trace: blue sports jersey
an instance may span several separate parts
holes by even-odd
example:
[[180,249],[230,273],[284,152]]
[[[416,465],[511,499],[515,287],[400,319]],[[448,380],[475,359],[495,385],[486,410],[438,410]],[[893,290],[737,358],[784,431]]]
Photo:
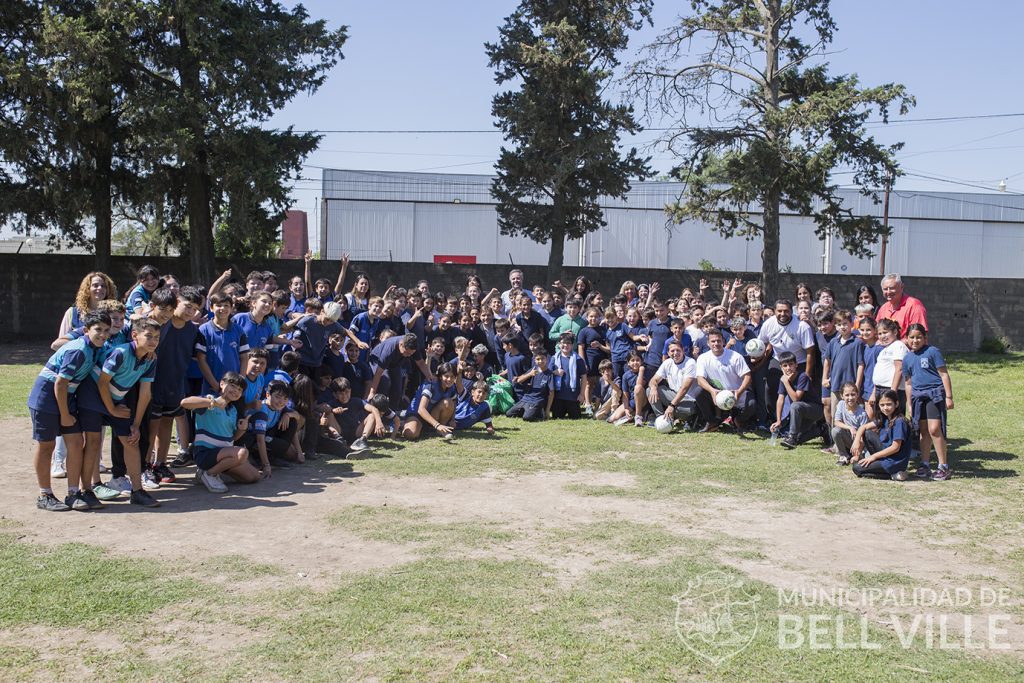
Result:
[[129,293],[125,305],[127,313],[130,316],[141,305],[150,301],[151,296],[150,292],[146,291],[142,284],[138,283]]
[[852,336],[845,343],[840,336],[836,335],[829,343],[823,358],[829,360],[830,364],[829,378],[831,391],[838,393],[844,383],[851,382],[856,383],[857,375],[857,368],[864,365],[864,355],[865,345],[861,339]]
[[634,348],[634,342],[628,335],[628,328],[624,323],[621,323],[608,329],[606,333],[606,338],[611,351],[611,360],[614,362],[625,362],[629,352]]
[[[359,340],[364,342],[369,345],[380,333],[383,326],[383,322],[381,318],[371,319],[369,312],[362,312],[355,315],[348,329],[353,332]],[[368,358],[369,349],[361,349],[359,358],[362,362]]]
[[231,318],[232,322],[240,327],[245,335],[250,349],[265,348],[274,335],[272,323],[270,321],[270,316],[266,317],[262,322],[257,323],[255,319],[250,312],[243,312],[235,315]]
[[258,435],[264,435],[279,424],[283,411],[274,411],[267,402],[262,402],[256,409],[249,412],[249,419],[247,431]]
[[479,403],[474,403],[470,397],[459,401],[456,407],[455,416],[455,428],[460,430],[469,428],[478,422],[482,422],[488,426],[492,426],[491,411],[490,406],[486,400]]
[[673,341],[678,341],[682,344],[684,352],[684,356],[688,358],[692,357],[693,343],[689,334],[684,332],[681,340],[677,340],[674,335],[670,335],[665,341],[662,347],[662,356],[666,358],[668,357],[668,349]]
[[550,369],[540,372],[521,385],[523,393],[521,399],[525,403],[536,405],[543,404],[547,402],[549,396],[555,391],[554,376]]
[[662,361],[667,341],[672,337],[671,326],[674,319],[669,317],[663,322],[657,318],[652,319],[647,325],[647,328],[650,340],[647,350],[644,354],[644,364],[654,366],[660,366]]
[[254,379],[249,378],[247,374],[244,376],[247,383],[243,398],[244,403],[247,405],[260,400],[263,396],[264,390],[267,382],[267,378],[265,374],[260,374]]
[[580,330],[577,336],[577,344],[583,346],[585,360],[589,369],[596,373],[599,362],[608,356],[603,349],[591,347],[591,343],[596,341],[602,344],[606,344],[606,329],[601,324],[597,327],[585,327]]
[[[248,341],[244,332],[240,326],[230,321],[227,328],[219,328],[214,320],[201,325],[200,330],[202,334],[201,347],[197,348],[198,353],[205,354],[206,361],[213,375],[219,381],[228,372],[241,373],[241,354],[248,353],[249,349]],[[204,381],[202,393],[219,392],[219,387],[211,387]]]
[[59,414],[59,410],[54,392],[54,385],[59,377],[68,380],[68,394],[73,395],[82,381],[92,372],[100,349],[92,345],[87,338],[83,337],[62,346],[49,358],[37,377],[28,397],[27,403],[28,407],[40,412]]
[[322,365],[324,352],[327,347],[327,341],[329,333],[327,327],[321,323],[315,315],[306,315],[296,323],[294,337],[302,341],[302,346],[298,351],[300,358],[300,363],[307,366],[316,368]]
[[230,404],[226,409],[217,408],[204,408],[194,411],[196,427],[196,432],[194,440],[195,445],[213,449],[218,449],[232,446],[234,433],[237,425],[237,412],[234,404]]
[[947,366],[940,351],[934,346],[926,345],[916,352],[909,350],[903,359],[902,372],[904,377],[910,380],[913,392],[926,391],[943,387],[942,378],[937,369]]
[[115,405],[123,404],[129,391],[138,383],[152,383],[155,376],[157,358],[139,359],[136,352],[137,347],[135,341],[111,348],[104,347],[99,353],[90,378],[91,382],[86,384],[79,400],[81,406],[90,410],[106,413],[106,408],[98,392],[98,385],[101,373],[110,376],[109,393]]
[[420,405],[425,403],[428,412],[432,410],[444,399],[454,399],[456,395],[456,388],[454,384],[447,389],[443,389],[438,381],[429,381],[421,384],[408,409],[408,414],[417,414]]

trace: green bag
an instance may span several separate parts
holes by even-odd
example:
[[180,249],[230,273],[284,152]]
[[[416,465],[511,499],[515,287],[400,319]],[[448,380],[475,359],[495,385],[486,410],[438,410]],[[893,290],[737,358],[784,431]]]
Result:
[[490,391],[488,399],[487,399],[493,414],[503,414],[515,404],[515,400],[512,390],[512,386],[510,382],[503,378],[497,375],[493,375],[486,380],[490,386]]

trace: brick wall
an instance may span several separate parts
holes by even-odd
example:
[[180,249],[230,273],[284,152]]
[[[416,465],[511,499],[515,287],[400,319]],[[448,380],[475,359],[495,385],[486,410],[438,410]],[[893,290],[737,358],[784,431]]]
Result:
[[[1016,349],[1024,348],[1024,279],[984,279],[917,277],[907,279],[907,292],[923,300],[928,309],[932,343],[944,350],[974,350],[984,337],[1006,337]],[[7,312],[7,324],[0,328],[0,341],[42,341],[54,338],[64,311],[70,306],[82,277],[94,267],[91,255],[28,255],[0,254],[0,308]],[[479,274],[486,288],[507,289],[508,265],[447,265],[420,263],[370,262],[352,264],[347,285],[352,284],[351,273],[366,272],[379,293],[391,282],[411,287],[418,279],[428,279],[433,291],[461,292],[469,274]],[[696,288],[700,278],[707,276],[715,289],[728,274],[648,269],[586,269],[566,267],[563,282],[568,286],[580,273],[588,276],[605,296],[618,291],[621,281],[660,282],[666,296],[676,296],[683,287]],[[813,289],[828,285],[836,291],[838,304],[852,306],[855,287],[866,281],[879,291],[879,277],[783,273],[780,280],[784,292],[793,292],[796,282],[804,281]],[[113,257],[110,275],[119,286],[121,296],[134,282],[134,270],[149,262],[164,272],[187,273],[187,261],[177,258]],[[231,266],[239,279],[252,269],[273,270],[283,281],[292,274],[302,274],[302,260],[276,260],[272,261],[219,263],[221,270]],[[339,262],[319,261],[313,263],[312,278],[337,279]],[[527,285],[544,280],[544,266],[523,266]],[[756,280],[756,273],[738,274],[748,281]]]

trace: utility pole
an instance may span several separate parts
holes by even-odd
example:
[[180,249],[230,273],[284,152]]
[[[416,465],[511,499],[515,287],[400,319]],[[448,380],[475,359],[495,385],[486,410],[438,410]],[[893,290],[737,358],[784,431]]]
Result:
[[892,173],[887,173],[884,192],[883,215],[883,225],[886,231],[883,235],[880,254],[880,271],[879,275],[883,278],[886,274],[886,259],[887,243],[889,223],[889,203],[892,179]]

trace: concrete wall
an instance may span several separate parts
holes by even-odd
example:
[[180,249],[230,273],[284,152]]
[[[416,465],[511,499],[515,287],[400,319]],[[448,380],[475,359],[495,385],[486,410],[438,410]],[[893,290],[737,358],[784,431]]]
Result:
[[[1024,348],[1024,279],[998,279],[906,277],[907,291],[923,300],[928,309],[933,344],[944,350],[974,350],[984,337],[1006,337],[1016,349]],[[76,255],[22,255],[0,254],[0,310],[6,311],[6,324],[0,327],[0,342],[51,340],[56,335],[63,312],[70,306],[82,277],[93,268],[93,257]],[[445,265],[393,262],[352,263],[350,273],[367,272],[376,292],[382,292],[389,282],[411,287],[418,279],[427,278],[433,291],[461,292],[469,273],[480,275],[485,287],[507,288],[508,265]],[[700,278],[707,276],[718,289],[722,279],[735,273],[705,273],[698,271],[565,267],[567,286],[579,273],[589,276],[598,290],[607,295],[617,292],[621,281],[660,282],[666,296],[676,296],[683,287],[696,287]],[[839,305],[851,305],[856,286],[866,281],[879,291],[879,277],[783,274],[780,282],[788,296],[798,281],[808,282],[812,289],[827,285],[835,290]],[[114,257],[110,275],[118,285],[120,295],[134,283],[134,269],[150,262],[164,272],[187,273],[187,261],[177,258]],[[273,261],[220,263],[221,270],[231,266],[239,279],[252,269],[271,269],[283,280],[294,274],[302,274],[302,263],[294,260]],[[313,278],[337,279],[338,261],[315,261],[312,270]],[[544,266],[524,266],[526,284],[543,281]],[[756,280],[756,274],[739,274],[747,281]]]

